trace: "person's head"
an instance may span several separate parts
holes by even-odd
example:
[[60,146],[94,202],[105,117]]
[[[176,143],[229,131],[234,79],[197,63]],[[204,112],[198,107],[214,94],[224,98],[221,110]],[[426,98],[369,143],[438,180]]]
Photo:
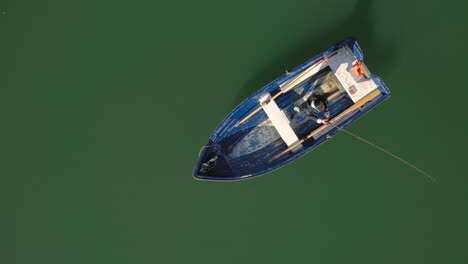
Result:
[[314,107],[318,110],[322,112],[325,112],[327,107],[326,106],[326,105],[323,101],[319,99],[316,99],[312,101]]

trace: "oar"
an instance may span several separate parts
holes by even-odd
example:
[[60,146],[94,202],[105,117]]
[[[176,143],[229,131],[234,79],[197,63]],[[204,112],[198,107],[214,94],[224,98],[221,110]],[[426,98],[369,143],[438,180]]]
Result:
[[[351,112],[356,110],[368,102],[376,97],[381,94],[380,90],[377,89],[367,95],[354,104],[343,112],[331,120],[330,123],[333,123],[337,121],[345,116]],[[327,125],[322,125],[322,126],[312,132],[305,138],[295,143],[282,152],[272,158],[271,160],[277,159],[289,151],[301,144],[308,139],[321,132],[329,126]]]
[[299,75],[292,81],[288,84],[279,92],[272,97],[271,96],[270,100],[261,104],[260,106],[251,113],[236,123],[234,127],[236,127],[242,124],[248,120],[254,115],[258,112],[263,109],[263,107],[267,105],[269,101],[271,101],[275,100],[277,98],[288,91],[295,86],[310,77],[309,74],[314,68],[321,64],[324,60],[323,58],[322,58],[313,65]]

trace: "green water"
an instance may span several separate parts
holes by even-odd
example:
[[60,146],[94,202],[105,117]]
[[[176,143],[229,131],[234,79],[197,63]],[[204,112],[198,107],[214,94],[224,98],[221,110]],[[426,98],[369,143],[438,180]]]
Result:
[[[114,263],[412,263],[468,263],[468,231],[467,126],[464,108],[468,94],[466,81],[468,2],[459,0],[435,1],[310,0],[306,1],[96,1],[0,1],[0,216],[0,263]],[[393,93],[392,97],[348,129],[405,158],[437,178],[435,184],[416,171],[343,133],[303,158],[273,173],[247,181],[224,183],[195,181],[191,175],[200,147],[205,144],[211,132],[230,110],[258,88],[347,36],[356,36],[362,48],[368,68],[383,78]]]

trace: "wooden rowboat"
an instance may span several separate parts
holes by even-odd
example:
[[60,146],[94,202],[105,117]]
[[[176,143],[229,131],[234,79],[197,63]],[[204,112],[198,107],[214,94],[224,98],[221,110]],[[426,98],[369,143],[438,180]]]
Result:
[[[363,61],[363,54],[357,42],[350,38],[342,41],[270,83],[249,97],[231,112],[218,126],[210,137],[207,145],[202,148],[199,159],[193,173],[195,178],[206,180],[238,180],[261,175],[281,167],[304,155],[329,139],[341,130],[368,112],[390,96],[390,91],[379,77],[371,74]],[[312,121],[301,115],[292,115],[293,107],[303,104],[313,92],[326,97],[330,113],[330,124],[320,124]]]

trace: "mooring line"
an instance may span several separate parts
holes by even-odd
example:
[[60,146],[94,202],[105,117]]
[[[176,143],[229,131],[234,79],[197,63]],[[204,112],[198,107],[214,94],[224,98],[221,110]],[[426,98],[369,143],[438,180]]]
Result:
[[387,150],[361,137],[356,135],[341,127],[333,124],[331,125],[343,131],[357,139],[368,144],[369,145],[378,149],[401,162],[414,169],[421,173],[431,180],[435,182],[437,180],[436,179],[426,172],[407,161],[402,158],[399,157]]

